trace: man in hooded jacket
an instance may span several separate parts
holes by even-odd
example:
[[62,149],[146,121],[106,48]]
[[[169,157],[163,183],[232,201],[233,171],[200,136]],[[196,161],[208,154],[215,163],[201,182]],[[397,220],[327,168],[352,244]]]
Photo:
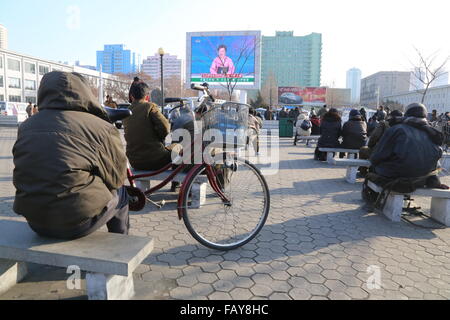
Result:
[[86,236],[106,224],[110,232],[127,234],[129,229],[128,196],[123,186],[126,176],[127,160],[119,132],[110,122],[105,111],[96,100],[86,79],[78,73],[69,73],[56,71],[46,74],[42,79],[38,94],[40,112],[21,125],[18,132],[18,137],[13,149],[15,169],[13,175],[13,180],[16,191],[14,210],[17,214],[24,216],[33,230],[43,236],[61,239],[74,239]]
[[437,168],[438,161],[442,157],[443,151],[441,147],[443,142],[443,135],[438,131],[430,126],[427,120],[427,108],[422,104],[414,103],[407,107],[403,123],[390,128],[386,131],[376,147],[370,158],[375,173],[383,177],[391,179],[406,178],[417,178],[431,175],[436,183],[429,187],[440,187],[437,176],[432,174]]

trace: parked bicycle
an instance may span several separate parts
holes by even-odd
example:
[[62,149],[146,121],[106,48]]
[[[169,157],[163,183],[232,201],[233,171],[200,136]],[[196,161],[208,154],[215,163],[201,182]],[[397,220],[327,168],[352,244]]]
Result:
[[[249,106],[244,104],[229,102],[218,104],[211,94],[207,84],[201,86],[193,84],[192,89],[202,91],[203,95],[199,100],[196,112],[202,111],[202,125],[204,132],[220,132],[224,139],[218,146],[210,141],[206,142],[202,133],[202,141],[195,141],[176,159],[170,164],[158,171],[137,175],[129,168],[127,174],[130,185],[127,192],[131,195],[130,210],[135,211],[142,211],[147,201],[153,202],[147,197],[161,189],[173,181],[178,174],[188,171],[180,189],[177,208],[179,220],[183,219],[185,225],[191,235],[204,246],[214,249],[226,251],[235,249],[246,244],[256,237],[266,222],[270,209],[270,195],[268,186],[264,177],[256,166],[248,161],[238,157],[239,141],[246,141],[246,136],[242,137],[237,136],[237,141],[231,149],[226,135],[231,130],[239,135],[247,133]],[[184,154],[190,154],[194,160],[194,146],[197,142],[201,144],[202,154],[207,150],[211,150],[212,154],[208,162],[203,156],[200,164],[187,164],[183,162],[179,163]],[[166,172],[170,175],[159,184],[147,190],[142,190],[136,187],[136,180],[144,178],[156,177]],[[167,100],[171,103],[179,103],[171,110],[186,107],[186,100],[179,98]],[[178,165],[173,169],[174,163]]]

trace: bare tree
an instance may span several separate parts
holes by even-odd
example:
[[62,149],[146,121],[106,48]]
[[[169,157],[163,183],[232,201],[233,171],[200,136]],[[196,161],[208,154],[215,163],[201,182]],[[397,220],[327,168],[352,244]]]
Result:
[[271,107],[275,104],[278,104],[278,83],[277,78],[273,72],[271,71],[268,76],[261,91],[261,94],[264,101],[269,103],[270,108]]
[[435,81],[438,78],[444,73],[447,64],[450,58],[450,56],[448,56],[440,62],[437,62],[438,56],[438,52],[434,53],[427,57],[418,49],[414,47],[415,50],[418,57],[418,63],[414,65],[414,69],[413,76],[418,82],[422,84],[424,88],[418,88],[415,82],[411,83],[416,89],[416,90],[422,93],[422,98],[421,103],[424,103],[428,92],[431,86]]

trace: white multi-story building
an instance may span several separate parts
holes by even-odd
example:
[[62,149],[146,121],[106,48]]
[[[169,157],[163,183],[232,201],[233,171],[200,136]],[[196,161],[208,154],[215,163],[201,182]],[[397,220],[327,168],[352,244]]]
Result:
[[119,85],[124,87],[129,86],[129,83],[125,83],[115,76],[103,73],[101,77],[100,72],[80,67],[63,64],[33,57],[17,53],[7,50],[0,49],[0,101],[15,102],[28,102],[37,103],[37,93],[40,82],[45,74],[52,71],[77,72],[85,76],[93,87],[100,88],[100,79],[103,78],[103,87],[106,88],[112,85]]
[[[175,77],[182,80],[183,71],[182,73],[182,60],[178,59],[176,55],[165,54],[163,57],[163,65],[164,79],[169,79]],[[159,54],[154,54],[156,55],[147,57],[143,62],[142,68],[142,72],[150,76],[154,79],[160,79],[161,75],[161,58]]]
[[443,73],[442,71],[431,85],[431,87],[439,87],[449,85],[449,72],[443,71]]
[[[450,84],[445,86],[435,87],[429,89],[426,96],[424,103],[430,113],[434,110],[437,110],[438,114],[450,112]],[[405,92],[385,97],[386,100],[400,104],[405,107],[412,103],[417,103],[422,101],[423,94],[424,90],[417,90],[415,91]]]
[[379,72],[372,75],[361,80],[361,97],[360,104],[366,107],[377,107],[388,97],[400,93],[410,91],[411,77],[412,72],[406,72],[390,71],[388,72]]
[[0,49],[8,49],[8,30],[4,26],[0,24]]
[[347,83],[346,87],[347,89],[351,89],[351,103],[356,104],[360,103],[361,89],[361,80],[362,74],[361,70],[356,68],[353,68],[347,71]]

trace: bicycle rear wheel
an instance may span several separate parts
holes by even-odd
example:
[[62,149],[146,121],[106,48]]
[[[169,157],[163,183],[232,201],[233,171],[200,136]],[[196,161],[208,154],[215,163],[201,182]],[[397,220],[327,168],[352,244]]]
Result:
[[231,165],[216,165],[212,167],[214,171],[218,176],[217,181],[220,188],[230,201],[225,203],[214,189],[207,175],[206,165],[199,167],[186,184],[186,191],[183,196],[182,202],[183,206],[183,217],[185,225],[192,236],[203,245],[213,249],[225,251],[236,249],[250,242],[261,230],[266,222],[270,209],[270,195],[266,180],[255,166],[244,160],[234,159]]

